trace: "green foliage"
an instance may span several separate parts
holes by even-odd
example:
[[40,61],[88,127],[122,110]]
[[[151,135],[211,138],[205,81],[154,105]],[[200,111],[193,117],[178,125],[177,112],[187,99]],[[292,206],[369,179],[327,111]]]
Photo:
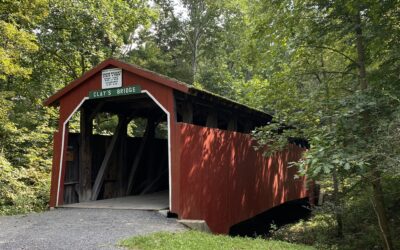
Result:
[[[119,56],[124,53],[123,48],[133,42],[132,38],[134,31],[140,27],[147,27],[151,18],[155,15],[147,6],[146,1],[137,0],[131,1],[121,1],[93,0],[91,1],[51,1],[49,8],[49,15],[40,24],[38,28],[37,34],[40,45],[41,53],[37,55],[47,61],[52,59],[52,67],[55,67],[64,77],[61,79],[69,81],[78,77],[91,68],[99,63],[106,58]],[[42,67],[48,67],[51,65],[46,64]]]
[[162,249],[219,249],[284,249],[315,249],[308,246],[283,242],[279,241],[265,240],[260,238],[256,239],[249,238],[233,237],[209,234],[196,231],[187,231],[183,232],[173,233],[161,232],[143,236],[137,236],[121,241],[120,245],[132,249],[141,249],[145,250]]
[[47,1],[36,0],[34,1],[1,1],[0,6],[0,34],[2,38],[0,42],[0,214],[26,213],[32,211],[39,211],[47,207],[49,191],[49,173],[51,162],[51,134],[53,130],[49,125],[52,116],[52,111],[45,111],[41,105],[40,101],[35,95],[36,91],[30,91],[30,78],[33,71],[31,63],[32,58],[39,48],[34,30],[37,24],[47,16]]
[[42,105],[42,101],[61,87],[107,57],[123,55],[126,46],[132,44],[134,31],[140,27],[144,29],[149,26],[149,20],[154,19],[154,13],[148,6],[147,1],[107,1],[103,0],[83,1],[48,1],[44,0],[24,1],[0,1],[0,75],[0,147],[1,161],[0,214],[21,213],[45,209],[48,202],[49,182],[52,154],[52,134],[57,124],[57,109],[45,109]]
[[118,124],[118,117],[119,116],[108,113],[101,113],[96,115],[93,122],[93,132],[94,134],[107,135],[113,135]]
[[[340,208],[350,199],[354,199],[354,194],[348,192],[363,183],[362,195],[371,199],[370,216],[376,214],[385,249],[390,249],[390,220],[384,204],[382,186],[386,182],[399,175],[398,138],[400,104],[395,96],[400,94],[398,74],[394,73],[394,69],[399,70],[399,64],[392,59],[398,55],[399,42],[392,42],[400,36],[398,24],[394,24],[393,19],[397,15],[392,11],[400,7],[398,2],[352,1],[341,2],[300,0],[301,1],[269,1],[251,6],[258,15],[254,22],[253,31],[258,46],[251,48],[254,52],[254,74],[259,78],[267,79],[265,106],[276,111],[273,124],[258,129],[254,134],[261,144],[269,146],[270,154],[285,147],[289,138],[307,138],[311,147],[305,154],[304,159],[297,164],[300,174],[319,180],[333,179],[333,200],[339,235],[345,229],[341,228],[341,223],[348,214]],[[376,236],[375,245],[380,240]],[[371,224],[378,222],[369,220]],[[356,223],[360,231],[361,225]]]
[[[260,109],[275,115],[272,123],[255,131],[254,136],[261,145],[268,145],[270,155],[286,146],[290,138],[307,138],[311,147],[297,165],[301,174],[334,186],[324,185],[324,189],[334,194],[327,209],[316,215],[313,220],[290,227],[285,239],[315,244],[319,247],[356,248],[369,248],[377,246],[379,241],[377,223],[369,202],[375,196],[376,176],[381,181],[389,220],[396,234],[400,224],[395,209],[399,204],[396,186],[400,173],[399,165],[400,159],[400,84],[400,28],[398,15],[400,8],[399,1],[329,1],[323,0],[211,1],[131,0],[50,1],[44,0],[22,1],[0,1],[0,132],[0,214],[8,214],[41,210],[46,207],[52,150],[52,133],[57,124],[57,109],[43,109],[41,102],[47,97],[107,57],[117,57]],[[117,117],[105,114],[96,118],[95,131],[109,135],[117,123]],[[344,240],[330,239],[335,221],[341,213],[344,219]],[[144,122],[132,123],[129,133],[133,135],[142,133]],[[165,137],[165,125],[160,125],[157,132],[160,137]],[[362,214],[363,222],[357,221],[357,214]],[[74,130],[78,130],[77,123],[70,122]]]
[[[399,104],[393,96],[397,96],[399,90],[395,84],[399,79],[383,80],[387,77],[394,77],[382,68],[377,68],[376,62],[369,61],[380,55],[378,60],[384,65],[392,60],[392,55],[397,53],[396,49],[387,47],[386,43],[398,36],[398,27],[391,24],[393,8],[399,8],[393,4],[380,4],[369,2],[350,1],[345,5],[337,3],[306,1],[296,1],[293,6],[284,1],[278,3],[273,1],[269,5],[257,6],[262,15],[257,21],[255,32],[260,44],[264,43],[267,50],[260,56],[272,60],[264,62],[257,67],[272,68],[271,75],[265,76],[270,79],[267,89],[268,98],[265,104],[277,111],[275,115],[276,121],[292,127],[291,131],[284,131],[281,135],[285,137],[295,136],[309,139],[312,146],[306,161],[310,173],[316,174],[324,172],[329,174],[330,164],[345,170],[355,171],[368,165],[372,159],[388,154],[379,151],[382,145],[388,145],[387,136],[397,137],[394,128],[397,123]],[[354,39],[355,14],[360,10],[364,10],[361,22],[363,28],[368,56],[367,65],[370,86],[369,90],[360,90],[359,78],[358,57]],[[382,19],[377,17],[378,13],[386,13],[388,24],[384,29],[391,29],[391,33],[381,37],[381,30],[376,27],[378,20],[382,23]],[[259,137],[270,138],[277,126],[266,126],[255,135]],[[392,51],[388,57],[381,56],[382,49]],[[370,120],[364,120],[367,112]],[[260,68],[259,74],[265,74]],[[398,141],[390,141],[395,145]]]
[[289,242],[306,244],[307,245],[312,245],[319,249],[335,249],[335,241],[333,237],[334,231],[335,221],[333,215],[323,212],[319,213],[315,212],[314,213],[311,220],[306,221],[302,220],[297,223],[293,224],[286,225],[278,229],[271,232],[271,238],[275,240],[279,240]]
[[35,38],[34,35],[27,32],[23,30],[19,30],[16,26],[10,23],[0,20],[0,35],[2,38],[0,44],[0,79],[5,80],[7,76],[15,75],[26,76],[30,74],[30,70],[26,68],[19,64],[19,60],[24,56],[24,53],[30,53],[36,51],[38,48],[34,42]]
[[42,116],[35,111],[26,111],[22,117],[22,113],[16,112],[20,105],[13,105],[12,99],[14,95],[5,95],[4,92],[0,92],[3,94],[0,102],[10,104],[8,105],[1,105],[0,132],[1,141],[0,146],[0,214],[7,214],[24,213],[32,211],[40,211],[47,207],[49,192],[50,171],[52,150],[51,141],[52,128],[47,126],[50,115],[42,111]]
[[[375,222],[375,214],[370,208],[371,204],[370,197],[362,190],[368,187],[360,183],[357,187],[350,191],[351,198],[345,200],[343,206],[344,238],[335,237],[335,228],[336,224],[334,212],[335,208],[332,198],[329,194],[325,197],[326,201],[322,207],[318,207],[313,211],[313,215],[310,220],[302,221],[292,224],[284,226],[272,232],[271,238],[275,240],[281,240],[296,243],[311,245],[319,249],[380,249],[379,242],[380,240],[379,229]],[[386,181],[384,188],[386,196],[386,202],[390,216],[393,230],[393,235],[399,235],[400,212],[396,208],[399,203],[398,193],[400,189],[394,182],[398,182],[399,178],[390,181]],[[400,242],[398,238],[394,238],[395,250],[400,246]],[[329,187],[331,183],[325,182],[323,184]]]
[[31,73],[31,69],[23,64],[27,61],[28,55],[38,50],[38,46],[36,43],[35,35],[30,30],[33,26],[34,23],[39,21],[46,15],[46,11],[45,7],[46,1],[42,0],[24,1],[12,1],[6,0],[0,2],[0,38],[0,81],[13,76],[24,77],[26,78]]
[[0,215],[6,215],[31,212],[34,211],[40,211],[47,207],[49,195],[48,191],[50,187],[49,178],[49,171],[37,170],[34,168],[15,168],[7,161],[3,155],[0,155]]

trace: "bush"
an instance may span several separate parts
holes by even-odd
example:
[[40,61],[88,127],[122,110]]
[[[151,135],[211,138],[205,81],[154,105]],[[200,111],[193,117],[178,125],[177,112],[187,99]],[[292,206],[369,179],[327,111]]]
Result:
[[32,168],[17,168],[12,166],[3,155],[0,155],[0,215],[8,215],[32,212],[35,211],[41,211],[47,208],[49,196],[49,186],[50,182],[49,173],[45,171],[36,170]]
[[[359,189],[346,195],[343,214],[343,238],[338,238],[336,231],[336,223],[332,208],[332,204],[329,200],[325,202],[323,206],[314,208],[312,217],[308,220],[284,226],[271,232],[271,239],[280,240],[296,243],[300,243],[314,246],[320,249],[382,249],[382,244],[375,214],[372,208],[370,200],[370,193],[364,186]],[[400,239],[395,235],[400,235],[400,211],[398,208],[400,201],[399,194],[400,188],[395,181],[383,180],[386,197],[386,204],[391,225],[393,241],[396,249],[400,248]]]

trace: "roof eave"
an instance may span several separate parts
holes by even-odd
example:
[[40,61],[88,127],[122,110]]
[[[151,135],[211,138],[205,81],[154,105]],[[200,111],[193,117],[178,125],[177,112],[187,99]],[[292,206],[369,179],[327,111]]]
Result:
[[248,106],[230,99],[211,92],[206,90],[200,89],[193,86],[190,86],[189,88],[189,92],[191,92],[193,94],[197,93],[201,93],[204,95],[206,95],[216,99],[218,99],[223,102],[228,103],[237,107],[239,107],[250,112],[252,112],[265,117],[271,120],[273,116],[261,110]]
[[69,92],[94,75],[103,69],[109,66],[114,66],[135,74],[147,79],[160,83],[164,85],[182,92],[186,93],[190,90],[187,85],[177,80],[173,79],[167,77],[145,69],[111,58],[109,58],[85,73],[80,77],[76,79],[66,86],[58,91],[42,103],[46,106],[59,106],[59,99]]

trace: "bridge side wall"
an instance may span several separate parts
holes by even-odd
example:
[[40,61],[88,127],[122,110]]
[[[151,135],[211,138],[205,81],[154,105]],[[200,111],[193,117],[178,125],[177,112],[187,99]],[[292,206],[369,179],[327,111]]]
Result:
[[202,127],[184,123],[179,123],[180,135],[180,209],[179,218],[184,219],[192,219],[205,220],[213,233],[228,233],[230,226],[250,218],[284,202],[307,197],[304,178],[294,179],[296,168],[287,168],[289,162],[297,161],[300,157],[303,149],[294,145],[290,145],[287,150],[276,154],[272,157],[268,158],[262,156],[262,152],[253,150],[255,143],[248,134],[227,131]]

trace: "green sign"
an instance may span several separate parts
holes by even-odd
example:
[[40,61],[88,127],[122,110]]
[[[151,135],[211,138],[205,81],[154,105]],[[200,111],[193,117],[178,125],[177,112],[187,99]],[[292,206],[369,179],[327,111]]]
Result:
[[138,85],[133,85],[133,86],[118,88],[106,89],[91,91],[89,93],[89,99],[105,98],[110,97],[119,96],[123,96],[128,95],[141,93],[141,87]]

